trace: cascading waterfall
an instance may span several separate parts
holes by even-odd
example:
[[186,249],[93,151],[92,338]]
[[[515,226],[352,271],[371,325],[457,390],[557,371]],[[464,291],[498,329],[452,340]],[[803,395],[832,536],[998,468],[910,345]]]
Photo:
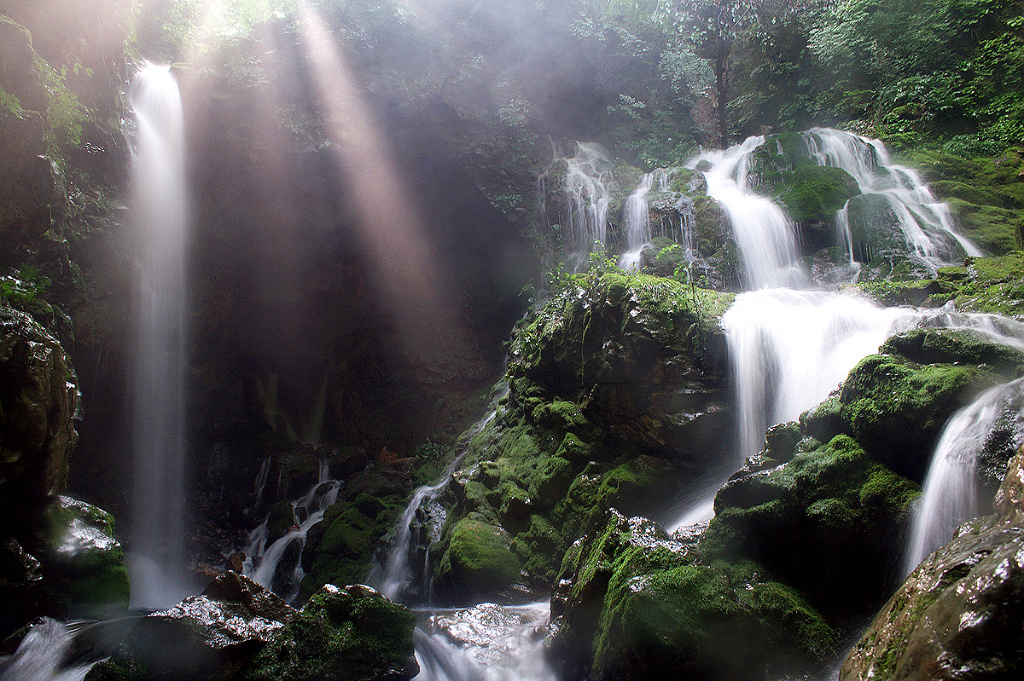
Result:
[[567,169],[564,182],[565,191],[570,202],[566,216],[568,241],[567,250],[577,266],[583,263],[587,255],[597,249],[603,248],[607,241],[608,213],[611,201],[611,188],[614,181],[611,174],[611,161],[606,150],[598,144],[586,143],[577,143],[576,153],[574,157],[567,159]]
[[[723,318],[732,363],[739,438],[736,468],[761,449],[767,427],[796,418],[804,411],[823,401],[862,358],[876,351],[889,336],[922,325],[971,329],[1001,343],[1008,333],[994,327],[993,317],[899,308],[885,308],[857,294],[802,290],[810,284],[797,267],[795,227],[777,204],[750,191],[747,177],[750,154],[765,142],[762,137],[753,137],[725,151],[706,152],[687,164],[693,169],[703,160],[711,164],[705,171],[709,194],[722,205],[730,219],[752,291],[740,294]],[[918,254],[933,270],[959,256],[956,249],[942,248],[943,239],[959,241],[967,253],[978,253],[977,248],[954,232],[946,208],[935,199],[913,171],[893,165],[882,143],[835,130],[815,129],[804,134],[810,156],[819,164],[840,167],[855,177],[863,193],[884,194]],[[706,521],[712,517],[714,496],[724,479],[715,479],[686,508],[674,528]],[[840,244],[854,259],[845,208],[836,221],[847,228]]]
[[[940,267],[960,257],[959,249],[971,256],[982,256],[982,251],[955,230],[949,207],[935,197],[916,171],[893,163],[887,150],[882,142],[835,129],[815,128],[802,134],[809,156],[820,165],[841,168],[854,177],[862,194],[883,196],[891,208],[912,254],[933,273]],[[849,227],[848,203],[841,211],[842,216],[837,218],[837,226],[843,230],[842,241],[836,245],[848,248],[852,262],[853,256],[853,239]],[[869,254],[861,254],[866,261]]]
[[[265,587],[273,590],[286,601],[293,602],[298,595],[304,572],[301,563],[301,554],[309,530],[321,521],[326,510],[336,502],[341,486],[339,481],[330,479],[328,462],[321,462],[318,482],[310,488],[304,496],[292,502],[292,524],[287,532],[268,546],[269,532],[266,521],[250,533],[249,541],[243,552],[245,556],[243,574]],[[293,546],[298,550],[293,552],[298,558],[295,565],[282,568],[281,561]]]
[[808,284],[797,263],[797,244],[792,223],[781,207],[771,200],[749,190],[748,183],[749,159],[754,150],[764,143],[764,137],[750,137],[742,144],[725,150],[705,152],[690,162],[687,167],[694,169],[702,162],[710,162],[710,168],[704,173],[707,181],[707,194],[722,205],[730,220],[734,236],[742,257],[749,288],[754,289],[783,286],[803,287]]
[[732,363],[739,417],[740,463],[758,452],[763,444],[765,431],[772,425],[796,419],[803,412],[826,399],[861,359],[876,351],[889,336],[911,327],[920,316],[915,311],[901,308],[885,308],[860,295],[784,289],[767,289],[741,294],[723,317]]
[[1020,406],[1024,379],[1018,379],[983,392],[972,404],[957,412],[945,425],[937,446],[915,510],[910,538],[904,558],[904,575],[909,574],[933,551],[952,539],[957,527],[968,520],[981,514],[977,491],[977,477],[976,472],[978,460],[997,421],[1006,416],[1010,405],[1016,397],[1017,407],[1016,414],[1012,415],[1017,427],[1016,440],[1019,447],[1024,427],[1024,409]]
[[147,64],[136,76],[129,96],[139,129],[133,159],[135,238],[137,274],[136,309],[137,337],[133,408],[134,485],[131,539],[128,561],[131,574],[133,606],[158,608],[173,605],[192,590],[181,582],[185,573],[184,490],[185,485],[184,388],[186,334],[186,306],[185,261],[187,230],[184,166],[183,117],[179,90],[169,67]]

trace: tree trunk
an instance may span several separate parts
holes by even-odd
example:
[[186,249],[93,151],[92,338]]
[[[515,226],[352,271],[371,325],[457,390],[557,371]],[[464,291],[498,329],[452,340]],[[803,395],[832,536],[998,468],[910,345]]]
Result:
[[718,123],[721,149],[726,149],[728,145],[728,136],[727,105],[728,99],[727,64],[729,48],[724,44],[719,47],[715,60]]

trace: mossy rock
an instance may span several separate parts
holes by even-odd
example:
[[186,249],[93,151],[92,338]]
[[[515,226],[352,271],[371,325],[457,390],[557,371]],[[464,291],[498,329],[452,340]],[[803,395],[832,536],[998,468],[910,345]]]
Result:
[[311,679],[331,679],[339,681],[399,681],[410,679],[419,672],[415,661],[413,638],[415,618],[408,608],[393,603],[369,587],[359,585],[342,588],[326,585],[313,595],[297,616],[288,621],[241,675],[243,681],[305,681]]
[[827,613],[863,612],[882,600],[888,587],[889,566],[898,558],[891,549],[898,542],[902,525],[907,521],[910,505],[918,493],[918,486],[872,460],[853,439],[840,434],[827,444],[808,451],[798,451],[788,463],[731,480],[718,492],[715,505],[716,515],[700,542],[702,553],[710,559],[734,561],[749,559],[766,566],[777,577],[794,588]]
[[981,335],[968,330],[950,329],[931,329],[926,328],[911,331],[891,337],[878,349],[881,354],[896,354],[919,364],[964,364],[985,365],[1007,379],[1024,373],[1024,353],[1007,346],[993,343]]
[[62,495],[48,510],[47,549],[40,552],[46,588],[57,602],[64,603],[68,614],[76,616],[111,617],[122,615],[127,611],[130,593],[128,572],[120,544],[113,538],[114,520],[109,513],[89,504]]
[[864,359],[852,370],[843,384],[840,394],[841,407],[840,416],[847,431],[877,460],[911,479],[922,481],[942,427],[953,413],[970,402],[981,390],[994,384],[992,372],[978,367],[941,364],[917,364],[901,357],[886,355],[873,355]]
[[465,518],[456,523],[452,529],[447,547],[436,568],[436,575],[444,590],[457,595],[460,600],[470,601],[479,595],[490,595],[510,587],[519,581],[521,568],[520,561],[509,548],[510,536],[499,527],[475,519]]
[[670,540],[658,526],[645,518],[627,518],[611,510],[601,524],[574,545],[562,564],[553,601],[553,613],[559,617],[551,647],[566,663],[563,676],[602,679],[692,678],[757,679],[804,673],[817,668],[835,653],[836,633],[793,589],[763,579],[764,570],[745,563],[741,569],[728,565],[702,565],[686,545]]

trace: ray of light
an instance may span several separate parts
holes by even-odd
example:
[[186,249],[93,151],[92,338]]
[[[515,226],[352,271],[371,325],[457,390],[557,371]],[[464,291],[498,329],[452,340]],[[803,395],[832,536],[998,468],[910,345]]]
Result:
[[333,155],[353,204],[359,241],[375,268],[376,284],[394,318],[407,349],[422,357],[433,357],[440,347],[440,333],[448,324],[441,284],[430,242],[424,234],[422,221],[397,171],[391,150],[378,125],[342,52],[332,39],[321,17],[307,2],[299,2],[302,45],[312,73],[316,94],[329,136]]

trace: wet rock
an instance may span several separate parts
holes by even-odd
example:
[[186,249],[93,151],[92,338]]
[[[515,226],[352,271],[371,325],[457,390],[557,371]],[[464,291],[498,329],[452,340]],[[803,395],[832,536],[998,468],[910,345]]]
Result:
[[39,551],[45,578],[45,589],[55,603],[59,604],[57,612],[78,617],[110,618],[122,615],[127,611],[129,596],[129,578],[120,544],[114,538],[114,519],[108,512],[91,505],[62,495],[47,511],[49,545]]
[[716,495],[715,506],[716,515],[701,542],[701,550],[710,557],[734,561],[747,558],[763,565],[781,580],[797,589],[819,608],[830,613],[871,612],[891,588],[888,575],[896,557],[891,549],[899,540],[911,503],[918,495],[917,485],[873,461],[855,441],[841,434],[825,445],[809,440],[810,450],[798,451],[787,463],[753,471],[730,480]]
[[1006,477],[997,495],[995,515],[964,524],[953,540],[933,553],[917,568],[876,617],[868,631],[845,660],[839,677],[844,681],[874,678],[900,680],[949,679],[978,680],[1019,678],[1024,672],[1024,634],[1020,625],[1024,618],[1024,532],[1020,521],[1024,514],[1024,479],[1021,453],[1012,460]]
[[484,603],[468,609],[435,614],[428,620],[427,628],[430,633],[440,633],[452,644],[469,652],[474,661],[488,668],[513,668],[520,664],[524,642],[537,641],[547,634],[547,617],[542,608],[511,608],[491,603]]
[[494,593],[510,586],[519,580],[520,562],[509,548],[510,537],[502,529],[478,520],[467,518],[458,522],[452,531],[448,546],[438,565],[437,576],[443,590],[458,595],[460,599],[470,600],[481,595]]
[[304,681],[312,679],[331,679],[335,681],[399,681],[410,679],[418,673],[413,644],[414,618],[408,608],[393,603],[370,587],[358,585],[341,588],[326,584],[273,638],[269,645],[257,656],[240,677],[246,681]]
[[[9,505],[17,518],[19,511],[36,509],[63,490],[67,480],[69,458],[76,439],[73,420],[78,403],[78,396],[74,373],[61,345],[26,314],[0,306],[0,504]],[[10,523],[12,516],[5,511],[3,520]]]
[[628,519],[613,510],[605,517],[606,522],[579,540],[566,554],[552,600],[551,654],[561,663],[562,677],[602,679],[759,679],[804,674],[816,669],[835,651],[835,634],[822,618],[790,587],[764,579],[762,570],[750,562],[741,566],[703,564],[693,542],[672,541],[653,521],[636,517]]
[[246,577],[228,572],[213,582],[201,595],[189,597],[170,609],[153,613],[143,618],[130,633],[124,646],[110,661],[98,664],[88,675],[89,681],[125,678],[179,679],[192,678],[225,679],[236,678],[241,669],[270,642],[287,621],[295,616],[296,611],[275,595]]

